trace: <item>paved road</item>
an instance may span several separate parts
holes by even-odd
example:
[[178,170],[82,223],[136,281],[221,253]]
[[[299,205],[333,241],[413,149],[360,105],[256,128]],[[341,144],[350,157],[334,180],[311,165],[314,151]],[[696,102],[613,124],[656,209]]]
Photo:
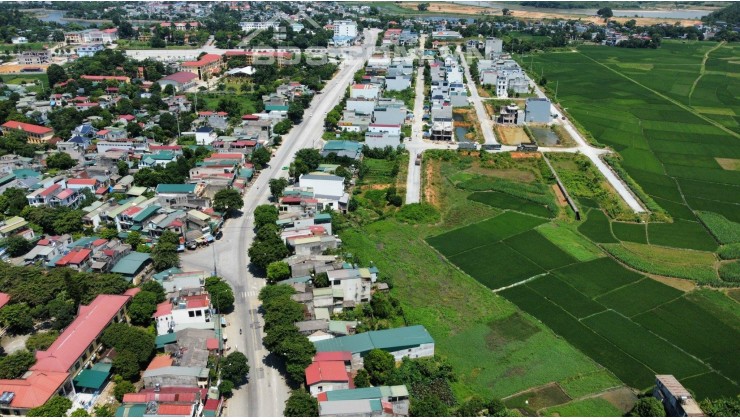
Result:
[[187,253],[182,257],[185,269],[197,269],[212,272],[215,262],[219,275],[227,280],[233,288],[236,300],[235,311],[227,317],[230,324],[225,331],[229,346],[246,354],[251,366],[249,383],[234,393],[234,397],[229,400],[225,415],[244,417],[281,417],[285,401],[289,395],[289,389],[279,372],[266,364],[265,359],[268,353],[262,345],[262,317],[256,312],[259,306],[258,293],[265,284],[265,280],[254,276],[247,269],[249,263],[247,251],[253,239],[253,213],[256,206],[268,202],[269,189],[268,184],[270,179],[289,175],[282,168],[289,165],[300,148],[315,147],[321,143],[324,116],[341,100],[348,85],[353,79],[354,73],[361,68],[373,50],[378,31],[370,31],[365,48],[353,47],[358,56],[344,61],[334,79],[328,83],[323,94],[318,94],[306,112],[306,119],[283,137],[283,144],[272,159],[268,168],[262,171],[244,197],[245,204],[242,217],[225,222],[223,239],[208,247]]
[[484,138],[486,144],[498,144],[492,129],[492,122],[487,113],[482,102],[477,90],[476,83],[477,82],[472,79],[469,67],[461,48],[458,46],[457,51],[460,57],[470,94],[469,98],[472,102],[482,129]]
[[[410,154],[408,166],[406,198],[405,203],[408,204],[420,202],[421,167],[414,164],[418,154],[422,152],[416,145],[421,143],[423,138],[423,117],[424,111],[423,107],[425,94],[424,89],[424,64],[423,60],[419,60],[420,65],[416,70],[415,100],[413,113],[414,119],[412,126],[412,133],[411,142],[407,143],[406,147]],[[419,49],[423,52],[426,35],[420,37]]]

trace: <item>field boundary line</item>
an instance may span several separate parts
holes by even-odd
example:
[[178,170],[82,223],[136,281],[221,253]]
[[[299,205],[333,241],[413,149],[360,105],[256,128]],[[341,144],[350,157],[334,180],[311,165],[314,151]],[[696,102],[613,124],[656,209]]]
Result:
[[[637,324],[642,326],[642,324],[633,319],[639,316],[644,315],[657,309],[661,308],[661,307],[674,302],[678,300],[686,297],[689,292],[684,292],[683,294],[675,298],[665,302],[661,303],[654,307],[646,311],[636,314],[631,317],[628,317],[620,313],[623,317],[624,316],[629,319],[633,322]],[[653,281],[657,281],[652,279],[651,279]],[[643,328],[648,328],[643,326]],[[650,277],[645,277],[648,278]]]
[[696,112],[690,107],[683,104],[667,96],[644,85],[632,78],[616,70],[611,67],[596,60],[583,53],[579,52],[581,55],[603,67],[626,79],[647,90],[659,97],[668,101],[692,114],[738,139],[740,139],[740,134],[736,133],[728,128],[701,114]]
[[515,283],[507,286],[505,286],[491,291],[495,293],[519,286],[535,280],[538,278],[545,276],[549,274],[549,272],[545,272],[545,273],[538,274],[529,278]]
[[627,287],[635,284],[648,278],[650,278],[643,274],[643,277],[640,278],[633,282],[625,284],[609,291],[608,292],[597,295],[592,298],[591,299],[595,301],[598,299]]
[[698,83],[703,76],[706,72],[706,63],[710,54],[724,45],[726,41],[721,41],[719,44],[709,50],[705,53],[701,64],[700,71],[698,76],[693,83],[690,91],[688,97],[690,102],[692,96]]

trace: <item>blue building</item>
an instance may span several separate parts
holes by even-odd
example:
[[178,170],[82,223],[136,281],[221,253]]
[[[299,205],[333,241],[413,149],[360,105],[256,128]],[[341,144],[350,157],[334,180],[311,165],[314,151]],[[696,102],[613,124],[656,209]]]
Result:
[[100,44],[91,44],[87,45],[84,45],[77,47],[77,55],[80,57],[92,57],[95,53],[104,49],[104,46]]

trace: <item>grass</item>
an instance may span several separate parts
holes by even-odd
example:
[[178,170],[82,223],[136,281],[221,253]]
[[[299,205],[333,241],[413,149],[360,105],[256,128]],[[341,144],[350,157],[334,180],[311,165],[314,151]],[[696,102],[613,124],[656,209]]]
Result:
[[45,46],[50,47],[57,43],[51,42],[29,42],[24,44],[5,44],[7,43],[0,44],[0,51],[8,51],[12,52],[17,46],[20,51],[35,50],[33,51],[43,50]]
[[223,99],[231,99],[237,101],[238,105],[238,109],[229,109],[228,111],[230,116],[239,116],[252,113],[257,112],[256,103],[250,99],[248,95],[241,95],[233,94],[229,95],[209,94],[198,94],[198,110],[209,110],[213,111],[217,110],[219,102]]
[[728,261],[730,262],[725,262],[720,266],[718,271],[721,279],[727,282],[740,283],[740,261]]
[[528,416],[535,416],[538,410],[548,407],[565,403],[571,400],[559,386],[552,384],[536,390],[526,392],[512,397],[503,401],[508,409],[516,409]]
[[556,304],[566,311],[572,316],[579,319],[585,317],[604,311],[606,308],[561,280],[554,276],[548,275],[527,283],[527,287]]
[[509,209],[518,211],[536,216],[548,218],[553,216],[553,212],[546,206],[528,200],[504,193],[503,192],[477,192],[470,195],[468,199],[475,201],[494,207],[502,209]]
[[620,244],[603,244],[604,248],[612,255],[625,264],[635,269],[646,273],[693,280],[704,283],[712,283],[718,280],[717,273],[714,267],[715,259],[713,254],[706,252],[668,248],[650,245],[627,243]]
[[[524,280],[545,272],[546,271],[522,255],[509,247],[500,243],[494,243],[449,257],[449,261],[489,288],[496,289],[513,284],[519,281]],[[483,261],[489,261],[493,264],[482,264]]]
[[611,225],[614,236],[621,241],[647,244],[647,226],[644,224],[614,222]]
[[602,398],[591,398],[572,402],[562,405],[546,409],[543,413],[547,416],[570,417],[619,417],[624,414],[620,410],[610,403]]
[[590,297],[597,297],[618,288],[637,281],[643,277],[642,275],[626,269],[610,258],[601,258],[595,260],[573,265],[554,271],[555,275],[581,292]]
[[543,269],[548,271],[578,262],[578,261],[553,244],[535,230],[530,230],[507,239],[502,242],[522,255],[523,255]]
[[368,166],[368,171],[362,180],[363,184],[391,184],[395,179],[393,172],[395,162],[383,159],[377,159],[367,158],[362,161]]
[[554,222],[543,224],[535,228],[536,230],[551,242],[579,261],[583,262],[588,261],[604,256],[603,252],[595,245],[571,228],[571,226],[564,223]]
[[584,396],[593,394],[599,391],[610,388],[620,386],[621,382],[614,375],[607,371],[602,370],[589,373],[561,382],[561,386],[566,393],[572,398],[579,398]]
[[672,223],[651,223],[648,227],[648,237],[651,244],[661,245],[670,247],[683,248],[704,251],[716,251],[718,244],[714,239],[700,223],[682,220],[677,220]]
[[609,220],[603,212],[595,209],[590,209],[586,215],[586,221],[581,224],[578,228],[578,231],[592,241],[598,243],[612,243],[617,242],[611,232],[611,226]]

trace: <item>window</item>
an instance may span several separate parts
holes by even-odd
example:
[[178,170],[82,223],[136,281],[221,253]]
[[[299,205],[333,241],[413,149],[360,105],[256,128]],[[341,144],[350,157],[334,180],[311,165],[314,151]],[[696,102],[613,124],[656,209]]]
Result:
[[199,317],[201,317],[203,314],[201,310],[197,310],[196,312],[196,316]]
[[191,318],[195,316],[195,312],[193,311],[189,311],[188,314],[190,318],[191,316]]

